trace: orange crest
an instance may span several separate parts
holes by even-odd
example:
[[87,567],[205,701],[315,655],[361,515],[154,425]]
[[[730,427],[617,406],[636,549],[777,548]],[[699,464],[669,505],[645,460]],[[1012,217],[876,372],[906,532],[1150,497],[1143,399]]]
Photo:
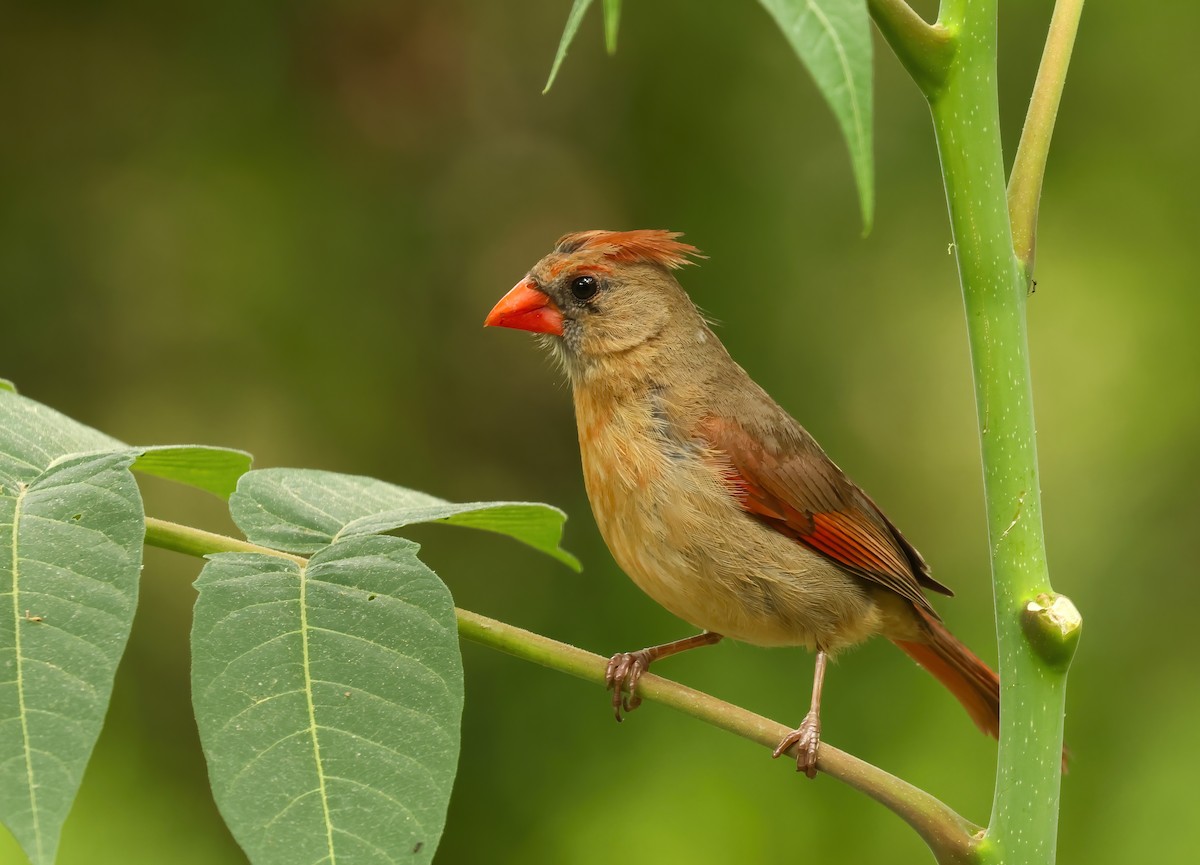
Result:
[[554,252],[566,254],[582,251],[595,251],[613,260],[632,263],[638,262],[655,264],[674,269],[693,263],[689,258],[705,258],[696,247],[678,240],[682,233],[663,230],[644,229],[628,231],[593,230],[568,234],[559,239]]

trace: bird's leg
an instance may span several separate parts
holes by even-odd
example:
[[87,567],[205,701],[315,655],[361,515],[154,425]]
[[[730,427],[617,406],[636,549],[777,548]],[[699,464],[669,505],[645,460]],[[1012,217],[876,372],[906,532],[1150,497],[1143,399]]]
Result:
[[[637,708],[642,701],[636,692],[637,683],[653,661],[695,648],[715,644],[723,638],[721,634],[705,632],[700,634],[658,646],[649,647],[633,652],[614,654],[610,660],[605,675],[606,687],[613,691],[612,704],[616,720],[622,721],[622,709],[627,713]],[[628,691],[628,697],[623,697],[623,690]]]
[[810,779],[815,777],[817,773],[816,761],[820,739],[820,701],[827,660],[826,651],[820,650],[816,656],[811,707],[809,711],[798,728],[787,734],[774,751],[772,756],[777,758],[795,743],[797,747],[797,771],[803,771]]

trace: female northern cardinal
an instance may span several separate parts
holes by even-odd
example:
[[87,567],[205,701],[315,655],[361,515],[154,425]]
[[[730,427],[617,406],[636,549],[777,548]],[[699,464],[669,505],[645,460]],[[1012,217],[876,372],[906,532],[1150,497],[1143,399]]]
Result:
[[949,632],[921,590],[953,593],[931,577],[926,563],[867,495],[826,456],[814,439],[735,363],[671,273],[700,253],[671,232],[656,230],[618,232],[596,230],[566,235],[492,310],[484,324],[543,333],[567,370],[572,384],[586,488],[599,528],[616,560],[640,588],[669,611],[705,632],[688,639],[612,656],[606,676],[617,720],[640,703],[636,691],[639,677],[657,659],[728,637],[763,646],[804,645],[817,652],[811,708],[800,726],[781,741],[774,756],[797,744],[797,768],[814,777],[820,733],[819,705],[827,657],[875,634],[885,635],[950,690],[981,729],[994,737],[998,731],[999,683],[997,675]]

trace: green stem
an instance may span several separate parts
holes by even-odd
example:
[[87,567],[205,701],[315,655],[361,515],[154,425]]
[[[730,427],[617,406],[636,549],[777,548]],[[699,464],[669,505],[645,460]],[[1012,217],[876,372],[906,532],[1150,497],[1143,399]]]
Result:
[[[977,862],[978,834],[980,830],[930,794],[874,766],[822,742],[818,754],[818,769],[875,799],[911,825],[928,844],[940,864],[959,865]],[[597,684],[604,685],[607,659],[586,651],[461,608],[455,608],[461,637]],[[790,729],[747,710],[653,674],[644,675],[638,685],[639,696],[660,703],[773,750]],[[305,559],[226,536],[147,517],[146,544],[199,557],[222,552],[254,552],[278,556],[305,564]]]
[[1002,703],[998,765],[992,816],[981,854],[984,861],[1047,863],[1055,859],[1066,674],[1065,665],[1048,663],[1027,641],[1022,625],[1022,612],[1030,601],[1051,592],[1044,543],[1026,326],[1026,281],[1014,252],[1004,183],[996,77],[996,0],[946,0],[941,19],[959,45],[945,83],[930,98],[963,294],[974,376],[981,445],[998,636]]
[[1027,282],[1032,280],[1036,249],[1036,228],[1044,173],[1051,139],[1083,6],[1083,0],[1059,0],[1055,6],[1023,130],[1017,149],[1008,187],[1008,201],[1015,252],[1023,267]]
[[222,552],[248,552],[272,555],[290,560],[302,566],[307,565],[306,559],[246,541],[147,516],[145,544],[197,557]]
[[[875,799],[910,824],[932,849],[940,863],[974,863],[976,827],[929,794],[864,761],[822,742],[818,754],[818,769]],[[586,651],[519,628],[459,608],[459,631],[463,637],[533,662],[604,686],[608,659]],[[648,672],[639,681],[638,694],[773,750],[790,728],[742,708]]]
[[946,28],[939,24],[930,24],[923,19],[903,0],[868,0],[869,11],[876,25],[904,67],[923,92],[929,94],[942,85],[954,54],[955,45]]

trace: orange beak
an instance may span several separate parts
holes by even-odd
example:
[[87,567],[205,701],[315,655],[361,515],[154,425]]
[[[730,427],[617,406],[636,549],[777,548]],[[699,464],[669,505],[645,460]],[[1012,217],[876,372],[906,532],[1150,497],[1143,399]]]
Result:
[[537,333],[545,333],[563,336],[563,319],[561,311],[549,296],[538,289],[532,279],[526,278],[509,291],[494,307],[485,320],[484,325],[519,329]]

